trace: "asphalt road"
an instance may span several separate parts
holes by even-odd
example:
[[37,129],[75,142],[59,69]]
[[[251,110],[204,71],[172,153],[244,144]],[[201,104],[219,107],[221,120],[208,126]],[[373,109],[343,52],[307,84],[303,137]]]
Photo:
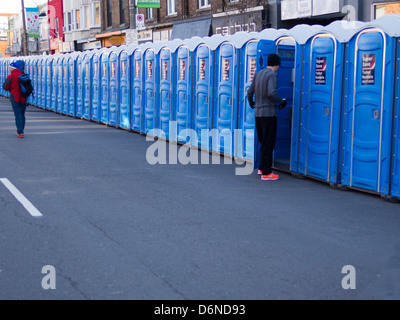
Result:
[[[152,144],[142,135],[29,107],[27,114],[26,139],[17,139],[11,106],[7,99],[0,97],[0,180],[0,241],[0,299],[64,299],[207,300],[334,299],[400,299],[400,204],[388,202],[374,195],[353,191],[338,191],[326,184],[308,179],[297,179],[283,172],[278,182],[262,182],[256,174],[241,176],[235,175],[236,164],[204,165],[150,165],[146,159],[146,152]],[[34,217],[5,185],[6,178],[29,202],[41,213],[42,217]],[[53,266],[53,272],[42,272],[44,266]],[[55,289],[47,288],[42,284],[55,285]],[[354,268],[347,272],[345,266]]]

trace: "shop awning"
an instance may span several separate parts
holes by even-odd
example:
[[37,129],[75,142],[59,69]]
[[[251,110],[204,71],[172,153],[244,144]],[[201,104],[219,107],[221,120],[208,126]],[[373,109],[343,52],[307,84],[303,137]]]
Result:
[[210,35],[211,23],[211,18],[207,19],[174,23],[172,30],[172,34],[171,36],[172,40],[177,39],[182,39],[182,40],[191,38],[196,36],[201,37],[205,37]]

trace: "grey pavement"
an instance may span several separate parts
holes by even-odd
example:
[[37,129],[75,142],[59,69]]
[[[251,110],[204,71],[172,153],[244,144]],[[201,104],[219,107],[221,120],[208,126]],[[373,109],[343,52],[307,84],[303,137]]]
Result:
[[[26,139],[17,139],[12,110],[8,100],[0,97],[0,177],[8,180],[42,213],[43,217],[33,217],[4,185],[0,182],[0,299],[49,299],[220,300],[355,299],[400,299],[400,204],[385,201],[377,196],[355,191],[339,191],[324,183],[308,179],[298,179],[286,173],[281,173],[281,180],[274,182],[261,182],[256,173],[244,176],[235,176],[236,165],[150,165],[146,160],[146,152],[151,143],[142,135],[46,111],[30,106],[27,112]],[[56,273],[56,289],[44,289],[42,267],[52,265]],[[353,276],[354,289],[344,289],[342,284],[347,275]],[[342,267],[352,265],[355,273],[342,273]]]

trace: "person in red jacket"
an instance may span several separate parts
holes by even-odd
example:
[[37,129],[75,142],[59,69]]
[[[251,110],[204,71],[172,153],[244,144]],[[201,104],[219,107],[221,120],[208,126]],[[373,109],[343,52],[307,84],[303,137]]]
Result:
[[17,130],[17,134],[18,138],[24,138],[25,120],[25,114],[27,103],[27,98],[23,97],[21,93],[21,89],[19,83],[19,77],[24,71],[25,63],[21,60],[10,63],[9,70],[10,74],[7,78],[3,84],[3,89],[10,92],[10,99],[14,113]]

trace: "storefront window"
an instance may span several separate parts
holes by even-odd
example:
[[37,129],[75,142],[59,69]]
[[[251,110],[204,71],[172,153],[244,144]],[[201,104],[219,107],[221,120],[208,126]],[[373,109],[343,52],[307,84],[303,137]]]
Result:
[[376,19],[388,14],[400,14],[400,2],[391,2],[393,3],[380,4],[374,5],[374,18]]

